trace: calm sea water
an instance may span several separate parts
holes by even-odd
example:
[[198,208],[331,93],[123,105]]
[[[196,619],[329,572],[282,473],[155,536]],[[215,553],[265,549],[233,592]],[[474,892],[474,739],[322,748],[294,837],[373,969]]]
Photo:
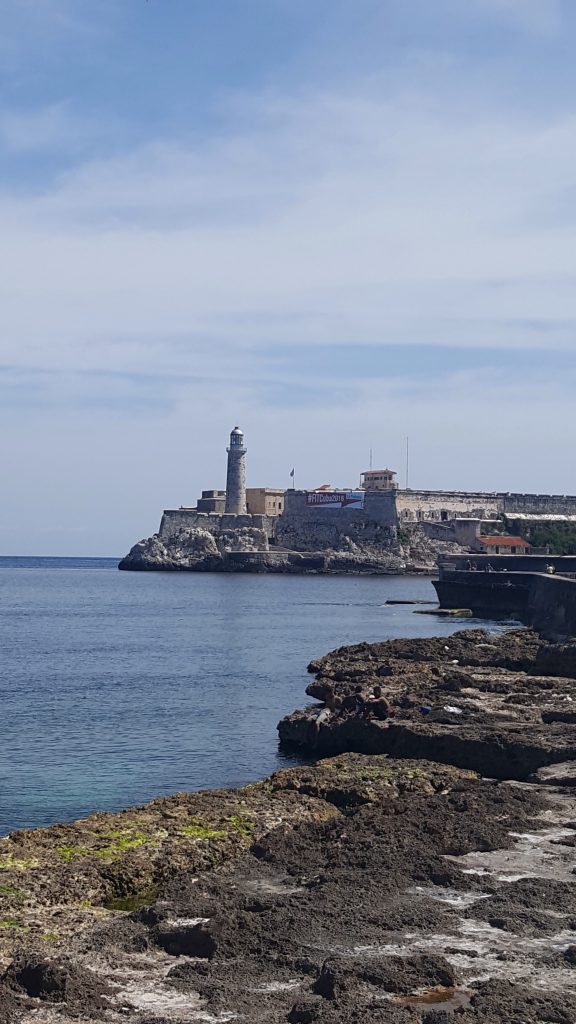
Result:
[[346,578],[118,572],[113,560],[0,558],[0,835],[16,828],[71,820],[97,809],[116,809],[179,790],[235,785],[253,781],[291,762],[278,751],[276,724],[281,716],[305,703],[306,665],[312,658],[342,644],[407,635],[446,635],[474,621],[439,620],[414,614],[412,606],[385,606],[387,598],[436,598],[428,579],[399,577]]

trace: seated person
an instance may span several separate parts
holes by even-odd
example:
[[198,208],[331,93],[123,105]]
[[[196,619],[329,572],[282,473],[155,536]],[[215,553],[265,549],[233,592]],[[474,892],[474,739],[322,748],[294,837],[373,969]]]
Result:
[[311,746],[316,747],[319,735],[322,725],[328,721],[334,713],[340,709],[342,702],[340,698],[336,696],[332,687],[328,687],[324,697],[324,703],[320,708],[316,716],[308,726],[308,741]]
[[342,712],[351,712],[355,714],[359,714],[362,712],[365,705],[365,699],[362,692],[362,685],[357,685],[353,692],[344,697],[341,703],[341,708]]
[[376,685],[373,690],[373,695],[366,700],[364,704],[363,712],[364,718],[373,717],[379,720],[386,720],[393,711],[389,703],[382,693],[381,687]]

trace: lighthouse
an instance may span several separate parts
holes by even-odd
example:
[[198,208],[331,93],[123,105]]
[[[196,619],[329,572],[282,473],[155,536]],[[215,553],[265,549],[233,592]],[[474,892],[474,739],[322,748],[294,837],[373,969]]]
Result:
[[246,502],[246,492],[245,463],[246,449],[244,445],[244,434],[237,425],[230,434],[230,445],[227,449],[228,455],[225,513],[242,515],[247,513]]

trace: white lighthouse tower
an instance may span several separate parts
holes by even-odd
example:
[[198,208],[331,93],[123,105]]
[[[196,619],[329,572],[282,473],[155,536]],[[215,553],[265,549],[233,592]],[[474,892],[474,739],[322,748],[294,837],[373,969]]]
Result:
[[232,431],[230,437],[230,445],[227,449],[228,455],[225,513],[242,515],[247,513],[246,502],[246,478],[245,463],[246,449],[244,445],[244,434],[237,425]]

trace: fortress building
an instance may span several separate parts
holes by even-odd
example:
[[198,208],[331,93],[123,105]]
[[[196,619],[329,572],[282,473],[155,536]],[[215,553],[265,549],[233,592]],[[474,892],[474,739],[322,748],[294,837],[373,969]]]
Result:
[[225,512],[227,514],[246,515],[247,511],[246,502],[246,477],[245,458],[247,450],[244,445],[244,434],[237,425],[232,431],[230,437],[230,445],[227,449],[228,455]]
[[395,480],[397,473],[388,469],[374,470],[370,469],[361,473],[361,489],[368,491],[386,491],[398,489],[398,485]]
[[543,524],[568,526],[576,524],[576,496],[452,491],[416,490],[398,487],[394,470],[370,468],[362,473],[359,489],[324,486],[311,490],[272,488],[246,488],[246,451],[243,431],[237,426],[232,430],[228,449],[226,490],[204,490],[196,506],[165,509],[158,532],[135,546],[120,567],[139,569],[180,568],[207,571],[307,571],[362,572],[397,571],[412,558],[405,550],[419,550],[423,539],[459,545],[469,552],[513,550],[518,554],[528,548],[531,529]]

